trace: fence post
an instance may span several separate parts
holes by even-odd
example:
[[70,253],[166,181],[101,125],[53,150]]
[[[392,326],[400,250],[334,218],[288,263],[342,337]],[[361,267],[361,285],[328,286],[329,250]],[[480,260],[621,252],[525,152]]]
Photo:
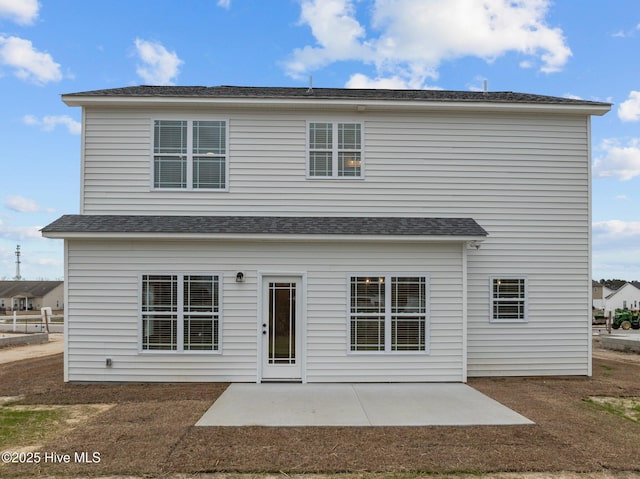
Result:
[[17,313],[14,309],[13,314],[13,332],[16,332],[17,322]]

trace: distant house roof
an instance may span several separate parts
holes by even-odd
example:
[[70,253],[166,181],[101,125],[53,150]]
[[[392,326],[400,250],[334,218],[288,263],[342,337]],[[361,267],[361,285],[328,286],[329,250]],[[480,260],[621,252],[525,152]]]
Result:
[[8,298],[16,296],[41,297],[47,294],[57,287],[64,283],[61,281],[0,281],[0,297],[4,298]]
[[43,235],[62,236],[69,233],[138,233],[246,235],[327,235],[331,236],[344,235],[420,236],[439,236],[484,237],[488,233],[471,218],[373,217],[290,217],[236,216],[156,216],[134,215],[65,215],[42,229]]
[[640,291],[640,287],[638,286],[638,282],[626,282],[625,284],[620,287],[609,294],[605,299],[609,299],[616,295],[616,294],[620,292],[628,287],[632,287]]
[[587,101],[581,99],[558,97],[506,91],[500,92],[457,91],[439,90],[407,90],[371,89],[276,87],[218,86],[149,86],[143,85],[109,89],[96,90],[65,94],[62,98],[72,100],[79,97],[164,97],[224,99],[239,99],[243,98],[268,99],[379,100],[437,102],[529,103],[538,104],[599,106],[611,108],[609,103]]

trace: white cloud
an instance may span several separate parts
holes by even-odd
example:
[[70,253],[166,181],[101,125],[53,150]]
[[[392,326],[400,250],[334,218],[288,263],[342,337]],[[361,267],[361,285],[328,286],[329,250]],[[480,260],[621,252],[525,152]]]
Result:
[[606,140],[600,145],[600,149],[603,151],[604,155],[596,159],[593,166],[593,173],[595,178],[603,178],[614,177],[622,181],[626,181],[640,175],[640,139],[632,139],[625,146],[616,140]]
[[545,20],[550,0],[521,0],[517,2],[502,0],[375,0],[372,9],[372,29],[381,33],[376,37],[370,37],[357,19],[354,0],[302,0],[300,24],[309,25],[318,45],[295,49],[286,65],[288,75],[300,78],[309,72],[337,61],[352,60],[374,65],[379,77],[414,84],[437,78],[439,65],[444,61],[470,56],[480,57],[490,62],[509,52],[516,52],[529,57],[525,61],[527,67],[532,66],[535,59],[541,72],[549,73],[561,70],[572,54],[560,29],[547,26]]
[[51,116],[45,116],[40,119],[32,115],[26,115],[23,117],[23,121],[26,125],[39,127],[44,131],[51,132],[59,125],[66,127],[69,133],[72,134],[77,135],[81,133],[81,123],[73,119],[67,115]]
[[637,24],[635,27],[629,30],[620,30],[612,34],[612,37],[621,38],[627,38],[634,37],[637,31],[640,30],[640,24]]
[[614,220],[606,220],[592,223],[592,228],[595,239],[600,240],[623,242],[630,239],[640,240],[640,221],[625,221],[613,219]]
[[60,267],[64,265],[63,261],[59,259],[51,258],[35,258],[30,262],[32,263],[41,266],[56,266]]
[[619,118],[623,121],[636,121],[640,120],[640,91],[631,91],[627,100],[621,103],[618,109],[617,113]]
[[441,89],[437,87],[426,87],[422,81],[415,81],[395,75],[390,77],[380,77],[372,78],[360,73],[356,73],[350,77],[345,86],[346,88],[363,89],[421,89],[425,88],[432,89]]
[[593,265],[594,277],[598,278],[605,277],[617,277],[632,280],[640,278],[640,222],[636,221],[613,220],[597,221],[592,224],[593,238]]
[[218,0],[217,5],[218,6],[222,8],[229,9],[231,5],[231,0]]
[[50,54],[37,51],[33,46],[31,41],[12,36],[8,37],[0,35],[0,66],[6,66],[14,69],[14,74],[19,78],[40,85],[54,81],[60,81],[62,77],[59,64],[54,61]]
[[47,208],[40,205],[34,200],[19,196],[14,195],[7,198],[5,202],[5,207],[13,211],[23,213],[46,212],[51,213],[55,211],[53,208]]
[[0,238],[8,239],[12,241],[20,241],[28,239],[42,239],[42,236],[40,232],[43,226],[15,226],[5,225],[0,220]]
[[0,18],[7,18],[12,21],[21,25],[28,25],[33,24],[38,15],[39,8],[40,6],[37,0],[0,0]]
[[336,61],[365,58],[372,59],[373,52],[361,42],[365,35],[364,29],[354,17],[355,12],[352,0],[303,0],[301,6],[301,13],[300,24],[308,24],[319,46],[307,46],[303,48],[294,50],[291,60],[286,65],[289,74],[295,77],[301,77],[308,72],[325,66]]
[[138,74],[147,84],[156,85],[172,85],[175,78],[179,72],[179,68],[183,61],[179,58],[175,52],[169,52],[161,43],[137,39],[135,41],[136,52],[139,58],[143,63],[139,65],[136,70]]

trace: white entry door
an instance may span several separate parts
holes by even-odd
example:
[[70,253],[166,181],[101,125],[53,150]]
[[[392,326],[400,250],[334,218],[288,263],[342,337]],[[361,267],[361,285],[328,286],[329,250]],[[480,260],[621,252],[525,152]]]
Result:
[[264,276],[262,287],[262,301],[263,305],[261,329],[263,362],[262,367],[262,380],[300,380],[302,371],[301,362],[302,343],[301,339],[302,305],[302,282],[300,277],[292,277]]

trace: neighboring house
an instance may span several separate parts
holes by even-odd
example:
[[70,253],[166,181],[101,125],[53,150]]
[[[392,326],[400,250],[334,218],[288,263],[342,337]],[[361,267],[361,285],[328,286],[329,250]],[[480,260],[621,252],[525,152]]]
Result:
[[54,310],[60,310],[64,308],[64,281],[20,281],[0,281],[0,312],[34,310],[39,313],[41,307],[50,307]]
[[605,315],[614,314],[616,309],[628,309],[634,311],[640,310],[640,289],[627,281],[623,286],[606,296],[604,310],[605,308]]
[[605,298],[614,291],[599,282],[594,280],[592,283],[592,296],[593,308],[597,310],[605,310]]
[[65,239],[66,302],[65,380],[70,381],[250,381],[285,380],[309,382],[466,381],[469,376],[591,374],[590,161],[590,116],[606,114],[610,104],[518,93],[227,87],[158,87],[140,86],[62,95],[66,105],[82,107],[81,214],[64,216],[43,229],[44,237]]

